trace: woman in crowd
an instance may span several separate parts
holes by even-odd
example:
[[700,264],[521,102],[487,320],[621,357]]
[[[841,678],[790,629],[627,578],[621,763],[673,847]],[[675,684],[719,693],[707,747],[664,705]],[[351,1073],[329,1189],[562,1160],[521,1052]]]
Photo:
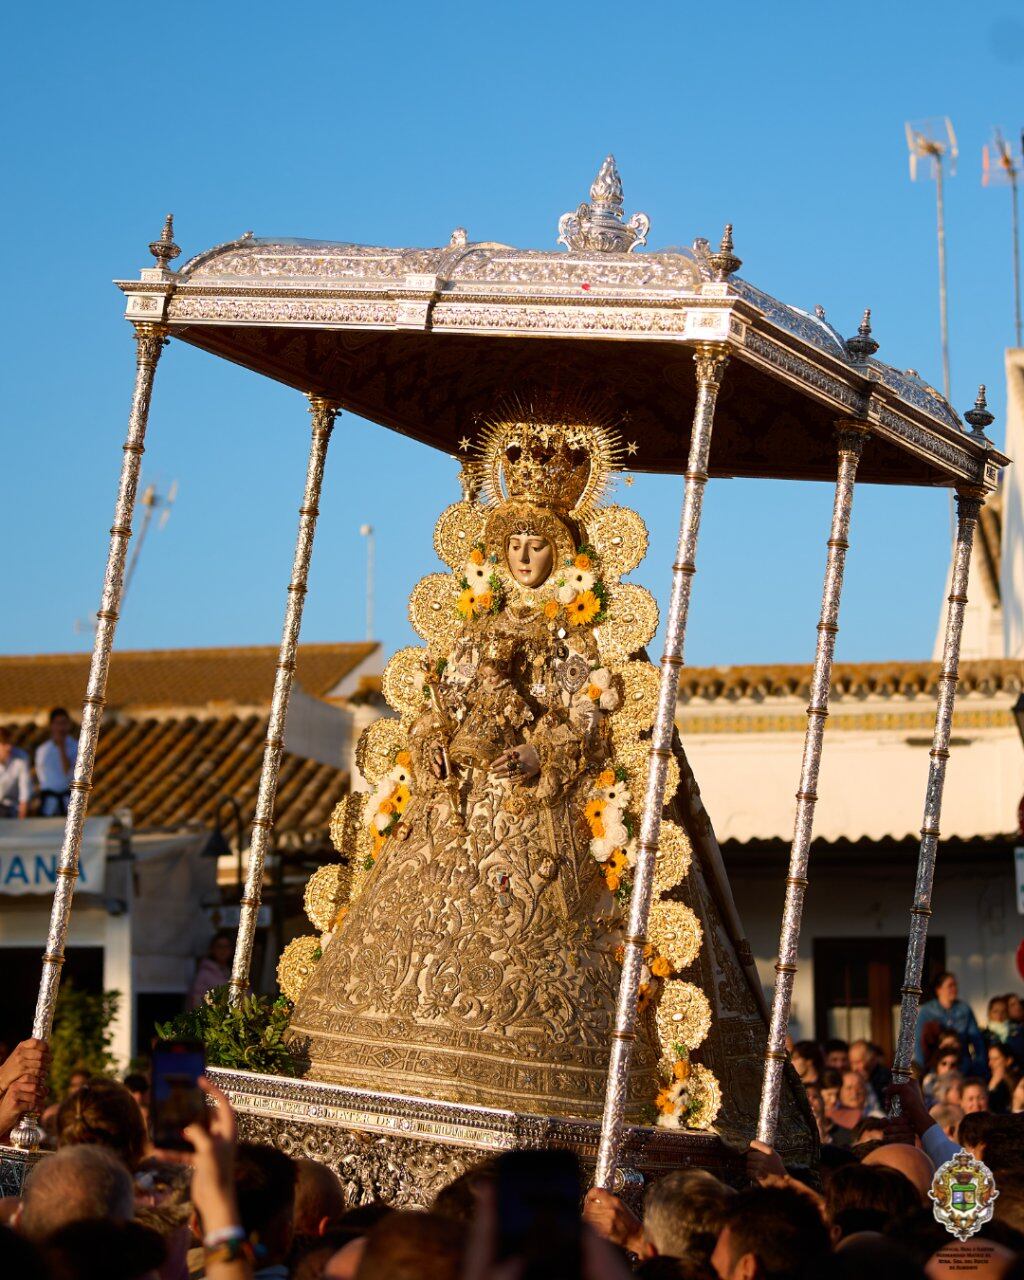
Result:
[[1021,1077],[1012,1055],[1006,1045],[997,1041],[991,1041],[988,1047],[988,1062],[990,1073],[988,1106],[992,1112],[1006,1112],[1010,1110],[1012,1097]]

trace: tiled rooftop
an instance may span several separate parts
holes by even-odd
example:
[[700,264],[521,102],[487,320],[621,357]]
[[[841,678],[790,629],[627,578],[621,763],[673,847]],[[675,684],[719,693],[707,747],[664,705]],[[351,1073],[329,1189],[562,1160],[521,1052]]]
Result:
[[[809,664],[778,664],[701,668],[685,667],[680,671],[679,701],[750,698],[756,700],[777,697],[807,696],[813,667]],[[937,662],[896,662],[874,663],[836,663],[832,670],[832,696],[836,698],[935,696],[940,666]],[[961,662],[959,692],[987,695],[1003,694],[1016,695],[1024,688],[1024,662],[1018,659],[984,659]]]
[[[107,709],[206,707],[210,706],[251,707],[269,706],[278,655],[277,645],[261,646],[170,650],[116,651],[112,654],[107,694]],[[59,655],[0,656],[0,716],[42,716],[52,706],[64,706],[75,716],[81,707],[86,688],[90,657],[88,653]],[[296,680],[313,697],[325,697],[376,651],[375,642],[301,645],[298,650]]]
[[[227,800],[237,801],[247,832],[253,815],[278,653],[276,646],[116,653],[112,657],[105,719],[100,738],[89,811],[98,814],[129,806],[137,827],[176,827],[193,822],[213,826],[218,816],[226,829],[233,819]],[[0,657],[0,719],[30,756],[46,735],[46,717],[51,706],[65,705],[77,724],[86,684],[89,654]],[[325,830],[333,806],[348,787],[347,771],[284,752],[277,795],[275,833],[289,842],[306,840]],[[376,650],[376,644],[300,645],[295,679],[307,693],[319,698],[329,694]],[[356,689],[374,680],[359,675]]]

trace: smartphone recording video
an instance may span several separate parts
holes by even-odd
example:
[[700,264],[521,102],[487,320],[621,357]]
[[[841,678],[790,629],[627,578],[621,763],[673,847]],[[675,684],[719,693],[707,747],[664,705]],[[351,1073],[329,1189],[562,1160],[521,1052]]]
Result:
[[183,1130],[192,1123],[207,1124],[208,1112],[204,1095],[197,1082],[205,1070],[205,1051],[202,1043],[194,1040],[176,1039],[155,1042],[153,1050],[152,1067],[151,1106],[154,1144],[158,1149],[192,1151],[192,1145],[183,1135]]

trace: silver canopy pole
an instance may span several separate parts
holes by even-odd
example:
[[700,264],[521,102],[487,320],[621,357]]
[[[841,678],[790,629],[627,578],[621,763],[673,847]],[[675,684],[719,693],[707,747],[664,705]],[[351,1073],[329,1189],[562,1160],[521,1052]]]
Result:
[[922,987],[923,970],[940,827],[940,817],[957,685],[961,638],[966,605],[970,564],[975,531],[984,499],[978,492],[957,493],[957,530],[953,553],[951,587],[948,599],[942,665],[938,680],[937,705],[927,782],[913,902],[911,909],[904,979],[901,994],[900,1020],[892,1072],[895,1084],[909,1080],[915,1051],[916,1027]]
[[[78,748],[61,850],[32,1032],[34,1038],[47,1041],[51,1033],[78,868],[80,847],[86,814],[105,699],[109,665],[123,591],[126,555],[132,524],[155,370],[169,330],[163,325],[147,322],[134,324],[137,347],[136,375],[105,572],[81,721]],[[12,1145],[24,1151],[36,1151],[45,1136],[36,1112],[26,1113],[10,1135]]]
[[728,356],[721,347],[701,343],[694,355],[697,371],[697,396],[684,489],[680,529],[666,630],[665,651],[662,661],[658,703],[649,754],[648,774],[617,1005],[594,1185],[610,1190],[617,1170],[635,1028],[638,991],[653,889],[653,877],[660,832],[668,763],[670,756],[692,581],[696,570],[695,559],[716,401]]
[[254,818],[229,991],[231,1004],[237,1004],[248,986],[253,944],[284,744],[284,729],[296,663],[296,654],[315,532],[327,450],[339,405],[311,394],[312,433],[305,486],[283,625]]
[[838,468],[809,705],[792,844],[787,879],[773,999],[756,1136],[761,1143],[774,1144],[783,1071],[787,1056],[785,1047],[797,961],[803,903],[808,881],[808,864],[825,723],[827,717],[831,675],[856,473],[866,434],[864,425],[843,421],[837,430]]

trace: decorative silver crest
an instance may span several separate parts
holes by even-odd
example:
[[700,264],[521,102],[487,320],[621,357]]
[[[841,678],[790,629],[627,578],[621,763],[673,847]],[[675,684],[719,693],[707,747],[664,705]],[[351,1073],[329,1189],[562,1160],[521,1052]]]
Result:
[[590,189],[590,203],[582,202],[576,211],[563,214],[559,220],[558,243],[563,244],[571,251],[629,252],[646,243],[651,222],[645,213],[634,213],[627,222],[623,220],[623,188],[613,155],[609,155],[603,163]]

